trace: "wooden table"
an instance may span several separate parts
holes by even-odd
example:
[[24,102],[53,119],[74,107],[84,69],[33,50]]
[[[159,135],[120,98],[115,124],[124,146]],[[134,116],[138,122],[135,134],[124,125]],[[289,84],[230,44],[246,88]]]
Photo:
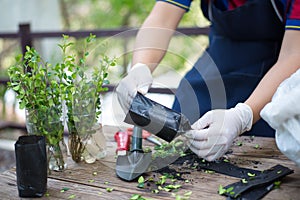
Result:
[[[189,173],[181,176],[189,181],[176,180],[173,184],[180,184],[182,187],[176,192],[159,191],[159,193],[151,192],[146,182],[145,188],[137,188],[137,181],[128,182],[120,180],[115,173],[115,163],[116,159],[115,154],[116,143],[114,142],[113,135],[119,128],[106,126],[104,130],[107,140],[108,150],[108,154],[106,158],[95,163],[91,164],[81,163],[77,164],[69,160],[68,169],[62,172],[53,172],[48,178],[47,188],[48,188],[47,194],[40,199],[84,199],[88,200],[99,199],[130,199],[133,194],[140,194],[142,197],[152,199],[175,199],[174,195],[183,197],[186,192],[193,191],[189,199],[226,199],[225,197],[218,194],[218,189],[220,185],[225,186],[231,183],[236,182],[240,179],[216,173],[208,173],[204,171],[199,171],[183,166],[177,166],[177,169]],[[283,178],[280,187],[269,192],[264,198],[272,200],[293,199],[300,199],[300,170],[294,164],[278,151],[274,139],[257,137],[252,138],[243,136],[237,139],[232,148],[233,152],[228,155],[228,160],[239,166],[259,170],[265,170],[277,164],[281,164],[294,170],[294,173]],[[16,183],[16,177],[15,168],[0,174],[0,199],[19,199]],[[152,177],[159,179],[161,174],[150,172],[144,175],[145,179]]]

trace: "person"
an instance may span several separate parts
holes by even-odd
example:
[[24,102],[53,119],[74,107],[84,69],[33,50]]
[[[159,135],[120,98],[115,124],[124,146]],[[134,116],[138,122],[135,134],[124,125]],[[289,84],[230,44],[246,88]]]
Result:
[[[185,134],[189,139],[189,148],[200,157],[210,161],[216,160],[224,155],[233,143],[234,139],[242,134],[259,136],[274,137],[274,130],[264,121],[260,117],[260,111],[271,99],[280,83],[296,71],[300,66],[300,0],[201,0],[201,9],[205,17],[210,20],[209,46],[206,50],[207,54],[203,54],[181,81],[176,92],[173,109],[186,115],[192,124],[192,129]],[[176,29],[184,13],[188,11],[192,0],[157,0],[152,10],[140,29],[136,37],[136,44],[133,56],[132,66],[126,77],[121,80],[116,89],[118,99],[124,111],[128,110],[131,102],[137,91],[146,94],[153,81],[152,73],[164,56],[173,33]],[[217,72],[208,61],[208,56],[212,59],[217,68]],[[219,88],[223,85],[224,95]],[[225,96],[225,100],[218,96]]]

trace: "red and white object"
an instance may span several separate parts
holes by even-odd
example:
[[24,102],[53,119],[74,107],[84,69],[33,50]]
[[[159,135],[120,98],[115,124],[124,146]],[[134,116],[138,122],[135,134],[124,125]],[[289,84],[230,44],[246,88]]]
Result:
[[130,146],[130,136],[127,131],[123,132],[125,131],[119,131],[117,132],[116,132],[114,136],[115,140],[117,143],[117,147],[116,152],[118,156],[121,155],[126,155],[128,150],[129,150]]

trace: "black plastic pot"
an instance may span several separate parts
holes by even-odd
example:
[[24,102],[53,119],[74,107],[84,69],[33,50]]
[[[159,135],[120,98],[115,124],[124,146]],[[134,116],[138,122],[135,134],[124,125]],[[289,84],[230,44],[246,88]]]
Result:
[[146,97],[140,93],[137,93],[132,102],[128,112],[125,118],[124,122],[138,126],[148,131],[162,139],[170,143],[173,139],[191,129],[191,126],[188,119],[181,113],[177,112],[158,103]]
[[42,197],[47,189],[47,159],[45,137],[43,136],[31,135],[29,136],[20,136],[15,144],[16,167],[17,179],[17,185],[20,198],[21,197]]

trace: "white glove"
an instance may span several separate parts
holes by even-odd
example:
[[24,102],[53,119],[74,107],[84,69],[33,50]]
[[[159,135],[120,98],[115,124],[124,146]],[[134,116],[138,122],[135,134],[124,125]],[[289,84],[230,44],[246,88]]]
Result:
[[191,126],[193,130],[188,131],[185,135],[189,138],[190,149],[196,154],[201,157],[209,161],[215,160],[219,158],[225,154],[232,144],[235,138],[244,132],[250,130],[252,126],[253,114],[251,108],[246,104],[242,103],[238,103],[235,107],[227,110],[223,109],[212,110],[208,112]]
[[137,91],[143,94],[147,93],[153,81],[152,75],[150,70],[147,65],[140,63],[136,63],[131,69],[128,73],[126,77],[121,80],[116,89],[118,100],[124,112],[127,113],[134,97],[135,97]]

